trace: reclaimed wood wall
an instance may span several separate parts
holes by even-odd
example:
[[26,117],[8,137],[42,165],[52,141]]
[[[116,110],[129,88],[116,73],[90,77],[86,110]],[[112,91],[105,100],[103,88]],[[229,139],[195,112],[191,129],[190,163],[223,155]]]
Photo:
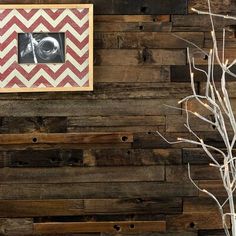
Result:
[[[172,109],[164,105],[178,106],[178,100],[191,93],[186,55],[187,43],[174,36],[175,34],[207,49],[211,47],[210,33],[211,27],[208,17],[192,14],[191,6],[202,10],[207,8],[206,0],[80,0],[1,0],[1,3],[95,3],[94,34],[95,41],[94,74],[95,87],[93,92],[39,93],[0,94],[0,235],[42,235],[93,236],[126,236],[130,234],[137,236],[223,236],[222,227],[215,204],[191,184],[187,176],[187,163],[191,164],[192,178],[202,187],[210,190],[220,197],[224,197],[217,172],[208,166],[209,161],[199,147],[187,145],[169,145],[154,133],[158,130],[173,142],[178,137],[190,137],[183,125],[185,117],[180,110]],[[215,19],[217,30],[217,37],[221,38],[221,28],[226,26],[227,44],[226,53],[231,60],[236,55],[235,22],[219,19]],[[193,128],[208,142],[221,147],[222,143],[212,127],[193,119]],[[213,12],[235,14],[236,4],[234,0],[212,0]],[[207,58],[192,47],[191,53],[196,57],[196,64],[206,68]],[[196,86],[199,93],[204,93],[204,78],[200,73],[196,73]],[[236,82],[231,81],[229,88],[232,101],[236,108]]]

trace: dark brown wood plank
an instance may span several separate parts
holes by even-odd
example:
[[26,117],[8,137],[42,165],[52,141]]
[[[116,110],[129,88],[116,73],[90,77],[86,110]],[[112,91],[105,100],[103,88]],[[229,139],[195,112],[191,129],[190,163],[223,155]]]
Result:
[[122,149],[107,147],[110,149],[105,149],[102,147],[104,149],[87,149],[83,150],[77,149],[67,150],[69,149],[35,150],[22,150],[4,151],[0,152],[0,167],[15,167],[19,168],[24,167],[49,167],[72,166],[139,166],[162,165],[170,165],[181,164],[182,160],[182,153],[180,149]]
[[[199,186],[201,189],[205,189],[212,193],[215,197],[226,197],[227,195],[226,190],[224,188],[221,180],[200,180],[199,182]],[[199,196],[202,197],[207,197],[209,196],[205,194],[207,193],[199,192]]]
[[[174,82],[190,82],[190,79],[189,66],[181,66],[175,65],[177,66],[172,65],[174,66],[171,66],[171,81]],[[205,77],[203,73],[193,69],[194,74],[194,78],[195,82],[202,81],[206,81]],[[222,71],[219,66],[216,65],[214,68],[214,75],[215,81],[219,81],[220,80]],[[236,79],[231,76],[227,74],[226,75],[226,80],[229,81],[233,81]],[[205,65],[201,65],[197,67],[199,68],[206,71],[207,71],[207,66]],[[236,71],[236,66],[232,66],[234,67],[231,67],[231,72],[235,73]]]
[[[193,164],[208,164],[212,162],[212,160],[210,159],[202,148],[184,148],[183,151],[183,163],[186,164],[188,163]],[[216,160],[220,163],[224,162],[223,161],[223,156],[219,153],[215,151],[211,151],[211,152]],[[234,156],[235,154],[235,150],[233,150]],[[225,151],[224,149],[221,151]]]
[[[211,4],[211,8],[212,12],[217,13],[228,13],[233,11],[234,6],[235,5],[231,3],[235,2],[230,0],[228,1],[224,1],[220,0],[218,1],[212,1]],[[195,8],[195,9],[208,11],[208,5],[207,1],[201,0],[189,0],[188,5],[188,11],[189,13],[193,13],[191,9],[191,8]]]
[[[191,178],[194,180],[216,180],[220,179],[220,174],[218,170],[218,169],[215,168],[208,165],[192,165],[194,166],[190,166],[190,168]],[[170,182],[172,182],[185,181],[190,182],[190,180],[188,176],[188,167],[183,165],[179,166],[175,165],[177,166],[166,166],[166,180]],[[211,173],[210,175],[208,174]]]
[[43,167],[76,166],[83,166],[83,151],[79,149],[70,150],[66,149],[64,150],[60,148],[61,149],[47,150],[22,150],[4,151],[0,153],[0,166],[3,167]]
[[33,200],[35,201],[27,200],[0,200],[0,217],[32,217],[55,216],[66,216],[85,215],[128,214],[165,214],[180,213],[182,210],[182,198],[169,198],[165,199],[161,198],[137,198],[133,199],[85,199],[77,200],[79,199],[57,200],[59,199],[51,200]]
[[26,133],[37,132],[58,133],[63,133],[67,131],[67,117],[42,117],[38,116],[40,117],[4,117],[0,118],[1,125],[0,128],[0,133]]
[[38,144],[36,143],[43,144],[50,144],[60,143],[64,144],[79,143],[125,143],[133,142],[133,135],[130,133],[82,133],[78,134],[74,133],[65,133],[67,134],[57,133],[52,134],[46,133],[33,133],[31,134],[2,134],[0,137],[0,144],[4,145],[5,144],[33,144],[31,143]]
[[124,232],[128,233],[131,232],[165,232],[166,230],[166,225],[165,221],[127,221],[125,222],[119,221],[117,222],[69,222],[65,223],[61,222],[43,223],[34,223],[34,232],[37,233],[66,233],[89,232],[113,232],[111,233]]
[[[174,34],[170,32],[125,32],[95,32],[94,38],[95,42],[95,47],[101,49],[111,48],[116,49],[116,48],[123,49],[133,49],[142,47],[151,48],[156,48],[160,49],[160,48],[182,49],[192,45],[177,37],[180,37],[198,45],[200,47],[204,47],[204,36],[203,32],[177,32]],[[140,27],[144,29],[145,25],[141,25]],[[153,50],[154,54],[159,51]],[[162,53],[162,51],[159,52]],[[113,30],[114,31],[114,27]]]
[[[184,198],[183,203],[183,212],[186,213],[205,213],[203,212],[209,213],[213,212],[214,213],[219,213],[219,209],[215,201],[211,198]],[[224,206],[224,210],[229,211],[229,209],[227,209],[227,203],[225,208]],[[220,202],[224,202],[224,200],[220,198]]]
[[111,183],[87,183],[43,184],[1,184],[0,193],[0,199],[5,200],[14,200],[45,199],[82,199],[86,198],[95,199],[106,198],[117,199],[117,197],[122,198],[145,198],[166,197],[193,196],[197,196],[198,192],[194,186],[190,183],[171,183],[153,182],[149,182],[117,183],[109,182]]
[[[89,0],[91,1],[85,0],[63,0],[59,3],[94,3],[95,14],[109,14],[107,15],[114,14],[152,14],[186,14],[187,10],[187,0],[178,0],[174,2],[171,0],[166,0],[164,4],[162,0],[157,0],[154,2],[150,0],[137,0],[134,2],[131,0],[125,2],[117,0],[110,1],[104,0]],[[58,3],[58,0],[40,0],[40,3]],[[16,0],[11,0],[12,2],[16,2]]]
[[[144,83],[144,81],[136,82],[132,82],[128,81],[124,82],[120,82],[116,83],[115,81],[111,83],[94,83],[94,91],[90,92],[82,93],[75,92],[47,93],[28,93],[21,96],[18,94],[3,94],[0,99],[1,100],[9,99],[28,100],[37,100],[35,99],[46,100],[50,99],[53,100],[95,100],[128,99],[145,99],[160,98],[158,99],[173,97],[180,98],[191,93],[191,88],[189,83],[172,83],[148,82]],[[52,126],[53,120],[57,123],[57,118],[59,123],[61,118],[62,127],[64,119],[59,117],[51,118],[38,117],[34,118],[27,118],[27,121],[21,121],[26,123],[31,121],[32,123],[47,122]],[[12,118],[13,122],[17,118]],[[66,124],[66,118],[65,121]]]
[[196,231],[200,229],[221,229],[223,228],[222,224],[222,220],[220,215],[216,213],[207,213],[203,212],[205,213],[188,213],[176,216],[171,216],[167,217],[167,228],[172,231],[186,231],[190,230],[192,231]]
[[109,149],[107,150],[92,149],[88,150],[84,150],[84,164],[88,166],[112,166],[141,165],[145,166],[152,165],[157,165],[179,164],[181,164],[182,154],[180,149],[123,149]]
[[85,168],[81,167],[72,167],[50,168],[0,168],[0,179],[1,183],[16,183],[20,184],[29,183],[70,183],[109,182],[124,182],[155,181],[164,181],[164,166],[152,166],[146,167],[139,166],[135,167],[89,167]]
[[4,100],[0,101],[1,110],[0,111],[0,115],[5,117],[12,116],[12,112],[14,109],[14,114],[19,117],[34,116],[64,116],[94,116],[99,115],[103,116],[116,115],[120,116],[127,115],[155,115],[176,114],[180,114],[180,111],[168,108],[163,104],[178,106],[176,99],[164,99],[166,100],[158,99],[137,99],[135,100],[130,99],[126,100],[96,100],[88,102],[87,100],[48,100],[22,101]]

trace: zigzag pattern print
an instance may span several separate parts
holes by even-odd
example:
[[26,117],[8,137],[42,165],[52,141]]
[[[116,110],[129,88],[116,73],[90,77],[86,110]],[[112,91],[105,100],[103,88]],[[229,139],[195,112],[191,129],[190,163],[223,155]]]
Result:
[[[77,87],[81,88],[91,86],[89,76],[89,72],[90,68],[89,61],[90,54],[89,49],[89,29],[90,25],[89,18],[89,8],[63,8],[56,9],[52,8],[28,9],[22,9],[1,9],[0,12],[0,68],[0,89],[5,88],[56,88],[60,87],[64,88]],[[61,32],[65,33],[65,63],[49,64],[18,64],[18,33],[30,33],[32,32]]]

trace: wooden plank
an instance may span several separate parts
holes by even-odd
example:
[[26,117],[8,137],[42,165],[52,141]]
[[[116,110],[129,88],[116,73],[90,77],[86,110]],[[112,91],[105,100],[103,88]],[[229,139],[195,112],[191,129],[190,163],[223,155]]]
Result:
[[[171,81],[174,82],[188,82],[192,81],[190,79],[189,66],[173,66],[175,65],[171,66]],[[194,78],[195,82],[202,81],[206,82],[206,79],[203,73],[193,69],[194,74]],[[216,65],[214,68],[214,77],[215,81],[220,81],[222,71],[219,66]],[[227,74],[226,75],[226,80],[229,81],[234,81],[235,79],[235,78]],[[200,65],[202,66],[198,66],[198,68],[203,70],[207,71],[207,65]],[[231,72],[236,73],[236,66],[232,66],[234,67],[231,67]]]
[[[173,15],[171,19],[172,25],[173,23],[172,31],[184,30],[185,29],[188,31],[204,31],[208,32],[212,30],[212,26],[210,21],[209,16],[205,15],[191,14],[187,14],[189,15]],[[226,19],[219,17],[213,17],[215,29],[216,31],[220,31],[224,28],[229,29],[230,25],[234,25],[235,21]]]
[[[181,151],[183,151],[183,163],[185,164],[189,163],[192,164],[207,164],[212,162],[212,160],[210,159],[202,148],[185,148]],[[223,158],[221,154],[215,151],[213,151],[211,152],[216,160],[220,163],[222,163],[223,159]],[[234,152],[235,154],[235,149]]]
[[[194,180],[216,180],[220,179],[220,174],[218,170],[218,169],[215,168],[208,165],[194,165],[190,167],[191,178]],[[189,181],[190,181],[188,175],[188,167],[183,165],[179,166],[180,165],[173,166],[169,165],[171,166],[166,166],[166,180],[170,182]],[[211,173],[210,175],[208,174]]]
[[0,152],[0,167],[48,167],[71,166],[141,166],[179,164],[181,164],[182,160],[182,153],[180,149],[119,149],[109,147],[109,149],[88,149],[82,150],[78,149],[70,150],[66,149],[64,150],[59,149],[45,150],[22,150],[4,151]]
[[127,182],[150,181],[164,181],[164,166],[152,166],[146,167],[139,166],[135,167],[89,167],[85,168],[81,167],[72,167],[50,168],[0,168],[0,177],[1,183],[16,183],[20,184],[27,183],[72,183],[105,182]]
[[[203,32],[177,32],[174,34],[170,32],[113,32],[95,32],[94,38],[95,42],[95,47],[99,49],[105,49],[109,48],[118,49],[116,48],[123,49],[138,49],[141,47],[152,48],[164,49],[162,48],[169,49],[167,48],[176,49],[180,49],[185,48],[190,45],[185,41],[177,37],[180,37],[198,45],[200,47],[204,47],[204,36]],[[139,26],[139,28],[144,29],[144,24]],[[159,51],[153,50],[154,54]],[[162,53],[162,51],[159,52]],[[113,30],[114,31],[114,27]]]
[[105,66],[126,66],[149,65],[186,65],[186,49],[149,49],[144,47],[144,49],[122,49],[124,50],[116,49],[103,49],[95,50],[95,62],[94,62],[96,66],[100,65]]
[[32,150],[17,150],[1,152],[0,155],[0,166],[3,167],[42,167],[77,166],[83,166],[83,151],[79,149],[71,150],[66,149],[66,150],[61,149],[47,150],[34,150],[30,149]]
[[[185,113],[184,115],[168,115],[166,118],[166,131],[169,132],[188,132],[187,128],[185,126],[186,122],[187,122]],[[192,130],[196,132],[201,131],[214,131],[215,129],[215,127],[214,127],[208,123],[205,122],[198,118],[193,115],[190,114],[189,117],[189,123],[191,127]],[[212,119],[212,118],[208,116],[205,117],[210,120]]]
[[180,215],[176,216],[168,216],[166,220],[167,220],[167,228],[171,231],[186,231],[190,230],[192,231],[196,231],[200,229],[222,229],[222,222],[221,217],[219,214],[215,213],[207,213],[203,212],[205,213],[187,213]]
[[165,199],[157,198],[137,198],[133,199],[72,199],[62,200],[58,199],[52,200],[15,200],[17,201],[9,200],[0,200],[0,217],[32,217],[55,216],[66,216],[85,215],[128,214],[164,214],[180,213],[182,210],[182,198],[169,198]]
[[147,166],[152,165],[156,165],[181,164],[182,154],[180,149],[127,149],[129,150],[121,149],[111,149],[107,150],[93,149],[88,150],[84,150],[84,164],[88,166],[111,166],[142,165]]
[[13,200],[48,199],[83,199],[87,198],[94,199],[108,198],[117,199],[117,197],[122,198],[156,198],[157,196],[160,198],[164,197],[197,196],[198,192],[194,186],[190,183],[173,183],[151,182],[139,182],[115,183],[111,182],[109,183],[81,183],[39,184],[1,184],[0,193],[0,199],[5,200]]
[[9,144],[30,144],[34,143],[35,144],[39,143],[50,144],[60,143],[64,144],[77,143],[118,143],[133,142],[133,135],[130,133],[82,133],[78,134],[74,133],[64,133],[66,134],[59,133],[55,133],[51,134],[47,133],[34,133],[30,134],[2,134],[0,137],[0,145]]
[[67,118],[65,117],[3,117],[2,116],[1,121],[0,133],[26,133],[37,132],[58,133],[63,133],[67,131]]
[[[195,65],[208,65],[208,61],[204,53],[200,51],[198,50],[200,49],[191,49],[190,52],[190,58],[194,57]],[[229,61],[229,65],[230,64],[234,61],[235,57],[236,49],[234,48],[225,48],[225,59],[226,57]],[[210,49],[211,48],[202,48],[205,52],[209,53]],[[218,51],[219,55],[222,55],[222,51],[220,48]],[[218,64],[218,63],[215,59],[214,64]]]
[[225,231],[223,230],[200,230],[198,234],[198,236],[225,236]]
[[19,219],[21,218],[14,218],[8,219],[10,218],[2,219],[1,217],[0,222],[0,234],[5,235],[29,235],[33,233],[33,220],[31,219],[25,218]]
[[140,23],[138,22],[146,23],[157,22],[155,23],[164,22],[170,22],[170,15],[123,15],[125,14],[119,15],[107,15],[104,14],[100,15],[95,15],[94,18],[94,22],[101,22],[108,23],[112,22],[121,23]]
[[[229,95],[230,98],[236,98],[236,82],[227,82],[226,85],[227,91]],[[200,94],[205,95],[206,89],[206,83],[204,82],[200,82],[199,88],[200,90]],[[221,87],[220,82],[216,82],[215,84],[217,89],[220,91],[221,91]]]
[[68,117],[68,130],[69,132],[73,132],[72,130],[76,131],[77,130],[81,127],[125,127],[127,128],[131,126],[164,126],[165,124],[165,116],[91,116],[89,117]]
[[[37,95],[36,93],[31,93],[25,94],[19,97],[19,95],[15,95],[3,94],[0,100],[10,99],[25,100],[34,100],[38,99],[43,100],[81,100],[92,100],[125,99],[149,99],[160,98],[158,99],[173,97],[180,98],[191,93],[191,88],[189,83],[170,83],[150,82],[144,83],[144,81],[140,82],[135,82],[125,81],[127,82],[98,83],[94,83],[94,92],[78,93],[73,92],[71,93],[66,92],[54,93],[41,93]],[[27,118],[28,122],[36,123],[40,121],[43,122],[44,120],[52,125],[54,119],[56,124],[61,119],[62,126],[64,120],[65,124],[67,120],[59,117],[51,118],[40,118],[35,118]],[[13,122],[17,118],[12,118]],[[28,123],[25,121],[26,125]]]
[[[209,213],[213,212],[214,213],[219,213],[219,209],[216,203],[213,199],[209,198],[184,198],[183,203],[183,212],[186,213]],[[229,210],[227,209],[223,208],[227,211]],[[224,202],[224,201],[225,200],[221,201]]]
[[164,99],[166,100],[158,99],[139,99],[135,100],[129,99],[126,100],[96,100],[88,102],[87,100],[51,100],[21,101],[5,100],[0,101],[0,115],[5,117],[12,116],[12,111],[14,111],[14,115],[19,117],[34,116],[59,116],[57,117],[66,116],[100,116],[98,115],[104,116],[104,115],[108,116],[112,115],[116,116],[131,115],[155,115],[176,114],[180,114],[180,111],[168,108],[162,104],[178,106],[176,99]]
[[[230,13],[233,9],[234,4],[231,4],[234,2],[230,0],[228,1],[221,0],[219,1],[212,1],[211,4],[211,8],[212,12],[217,13]],[[189,0],[188,5],[188,11],[189,13],[193,13],[191,9],[191,8],[195,8],[195,9],[208,11],[208,5],[207,1],[201,0]]]
[[139,65],[137,66],[95,66],[94,69],[94,75],[96,79],[97,82],[138,82],[142,83],[151,82],[156,82],[160,83],[165,82],[169,82],[170,80],[170,70],[168,66],[155,66]]
[[[182,233],[176,232],[165,232],[164,236],[198,236],[197,232],[180,232]],[[163,236],[163,233],[151,232],[141,232],[143,233],[137,233],[131,235],[133,236]],[[114,234],[115,233],[102,233],[101,236],[114,236]],[[123,234],[116,234],[115,236],[130,236],[130,234],[125,234],[121,233]],[[222,235],[224,234],[220,235],[220,236],[224,236]],[[204,236],[206,236],[205,234]]]
[[41,223],[34,223],[34,232],[37,233],[63,233],[98,232],[109,232],[113,233],[120,232],[127,232],[125,233],[134,232],[148,232],[146,231],[155,232],[165,232],[166,230],[166,226],[165,221],[127,221],[125,222],[119,221],[115,222],[69,222],[63,223],[63,222]]
[[[110,1],[104,0],[91,0],[89,3],[95,4],[94,5],[95,14],[109,14],[107,15],[116,14],[126,14],[130,15],[135,14],[155,15],[155,14],[159,15],[164,14],[186,14],[187,10],[187,0],[177,0],[175,3],[171,0],[166,0],[164,4],[162,0],[156,0],[155,2],[148,0],[138,0],[134,2],[132,0],[128,0],[125,2],[117,0]],[[73,3],[88,3],[89,0],[63,0],[59,3],[66,3],[64,4]],[[58,0],[40,0],[40,4],[51,3],[58,3]],[[12,0],[10,1],[14,2],[17,0]]]
[[[207,189],[210,192],[216,197],[226,197],[226,191],[223,186],[221,180],[200,180],[199,183],[199,187],[203,189]],[[202,197],[207,197],[209,196],[202,192],[199,192],[199,196]]]
[[[94,27],[95,32],[110,32],[114,32],[114,28],[116,32],[167,32],[171,31],[172,27],[172,26],[171,22],[165,22],[157,21],[157,23],[155,17],[154,19],[152,19],[156,21],[148,22],[112,22],[114,21],[106,22],[95,22]],[[96,41],[95,39],[95,43],[96,45]],[[96,37],[96,33],[95,34]]]

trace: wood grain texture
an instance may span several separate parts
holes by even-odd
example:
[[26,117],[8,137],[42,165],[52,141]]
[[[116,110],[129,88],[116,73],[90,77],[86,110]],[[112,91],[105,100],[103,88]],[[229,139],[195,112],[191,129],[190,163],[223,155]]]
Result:
[[35,223],[34,226],[34,232],[39,233],[67,233],[88,232],[112,232],[110,233],[122,232],[126,233],[133,232],[148,232],[146,231],[153,232],[165,232],[166,230],[166,226],[165,221],[135,221],[128,221],[124,222],[79,222],[73,223],[75,222],[61,223],[57,222],[51,223]]
[[167,214],[178,213],[182,212],[182,198],[169,198],[165,199],[161,198],[135,198],[133,199],[71,199],[57,200],[59,199],[51,200],[4,200],[0,201],[0,217],[32,217],[55,216],[64,216],[87,215],[91,215],[122,214],[150,214]]

